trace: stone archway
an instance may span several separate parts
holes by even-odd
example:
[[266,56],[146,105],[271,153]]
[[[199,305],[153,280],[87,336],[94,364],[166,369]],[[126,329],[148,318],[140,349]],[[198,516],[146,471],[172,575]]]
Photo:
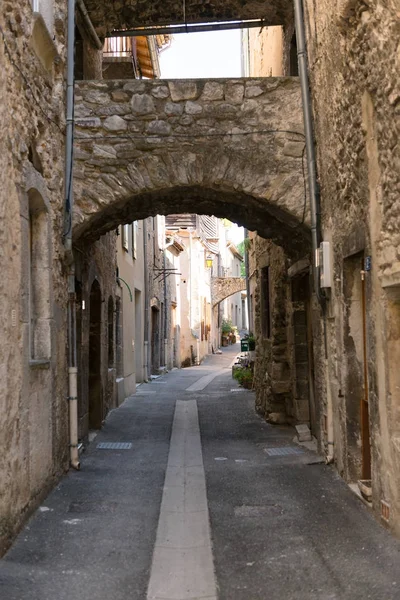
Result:
[[212,304],[214,308],[221,302],[225,299],[234,294],[246,290],[246,279],[243,277],[214,277],[211,282],[211,286]]
[[310,240],[306,216],[304,223],[305,189],[303,168],[304,144],[299,81],[293,77],[243,80],[123,81],[79,82],[76,91],[75,182],[74,237],[93,241],[122,222],[131,222],[151,215],[189,212],[227,217],[280,244],[287,242],[293,248],[301,249]]

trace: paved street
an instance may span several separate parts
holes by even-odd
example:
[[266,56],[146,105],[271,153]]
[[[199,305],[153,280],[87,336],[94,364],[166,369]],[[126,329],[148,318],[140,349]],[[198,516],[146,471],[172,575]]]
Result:
[[[148,599],[295,600],[391,600],[400,599],[400,545],[377,522],[332,469],[318,461],[318,456],[293,443],[293,429],[268,425],[254,413],[254,394],[238,387],[231,376],[230,365],[239,346],[224,349],[224,354],[210,357],[201,366],[174,371],[138,388],[137,394],[108,416],[105,426],[82,457],[82,471],[69,473],[38,509],[0,565],[0,600],[143,600]],[[115,449],[109,443],[126,444]]]

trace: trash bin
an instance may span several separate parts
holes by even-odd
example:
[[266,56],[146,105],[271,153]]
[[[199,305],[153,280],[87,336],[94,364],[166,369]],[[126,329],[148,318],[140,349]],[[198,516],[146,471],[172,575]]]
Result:
[[247,339],[242,339],[240,343],[241,343],[241,352],[248,352],[249,348],[249,343]]

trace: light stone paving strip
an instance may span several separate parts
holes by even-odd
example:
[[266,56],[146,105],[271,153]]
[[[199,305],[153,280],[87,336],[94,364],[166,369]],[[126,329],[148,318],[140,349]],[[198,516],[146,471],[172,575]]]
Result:
[[229,366],[223,369],[217,370],[212,373],[208,375],[203,376],[185,390],[190,392],[201,391],[206,387],[217,377],[226,374],[227,369],[232,369],[232,365],[236,363],[236,357]]
[[196,400],[184,401],[177,400],[176,405],[173,426],[155,547],[147,596],[147,600],[198,600],[202,599],[217,600],[216,584],[214,571],[205,480]]

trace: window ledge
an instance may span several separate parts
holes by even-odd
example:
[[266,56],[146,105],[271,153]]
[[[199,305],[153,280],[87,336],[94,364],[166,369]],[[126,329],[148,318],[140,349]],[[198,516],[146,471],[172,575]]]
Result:
[[30,359],[29,364],[30,368],[35,369],[50,369],[50,359]]

